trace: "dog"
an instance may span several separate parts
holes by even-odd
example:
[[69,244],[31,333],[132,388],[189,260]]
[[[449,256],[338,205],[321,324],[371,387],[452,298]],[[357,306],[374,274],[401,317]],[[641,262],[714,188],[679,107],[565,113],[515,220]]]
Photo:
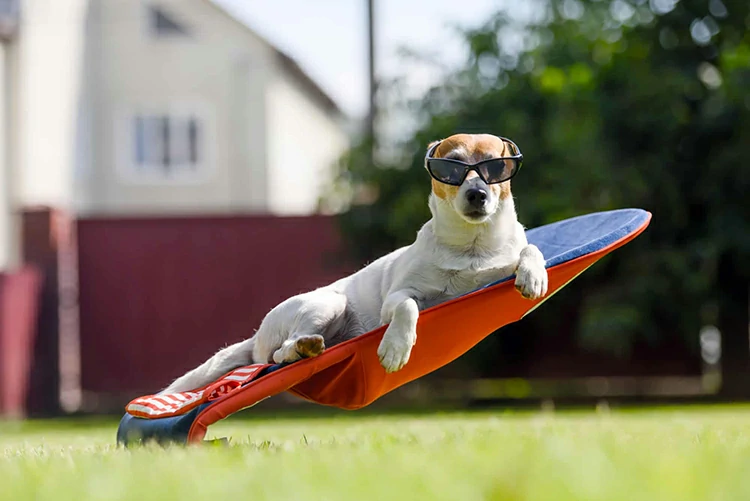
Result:
[[429,144],[424,164],[431,178],[432,188],[428,203],[432,217],[418,232],[414,243],[385,255],[353,274],[321,288],[289,298],[272,309],[263,320],[254,336],[222,349],[201,365],[172,382],[162,393],[182,392],[205,386],[233,369],[252,363],[288,363],[321,354],[327,346],[332,346],[388,324],[377,352],[382,367],[389,373],[400,370],[408,361],[417,337],[416,326],[421,310],[462,295],[484,285],[515,274],[515,287],[526,299],[535,300],[547,295],[548,279],[544,258],[536,246],[528,244],[523,226],[519,223],[511,191],[510,180],[521,166],[522,156],[517,146],[508,139],[486,134],[457,134]]

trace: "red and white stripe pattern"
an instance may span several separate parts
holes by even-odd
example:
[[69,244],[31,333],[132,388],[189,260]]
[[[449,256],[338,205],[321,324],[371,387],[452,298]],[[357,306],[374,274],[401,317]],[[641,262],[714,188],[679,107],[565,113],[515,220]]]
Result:
[[199,389],[179,393],[158,395],[149,395],[137,398],[130,402],[126,407],[127,413],[137,417],[153,419],[181,415],[202,404],[219,398],[242,386],[255,378],[261,369],[268,366],[267,364],[256,364],[239,368],[229,373],[217,381]]

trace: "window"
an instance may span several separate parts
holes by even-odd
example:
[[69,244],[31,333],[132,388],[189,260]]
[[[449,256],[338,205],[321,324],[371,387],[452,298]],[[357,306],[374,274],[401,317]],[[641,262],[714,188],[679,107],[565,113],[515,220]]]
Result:
[[183,170],[194,171],[199,163],[199,152],[200,128],[197,117],[192,116],[167,116],[139,115],[134,118],[135,150],[135,164],[140,169],[158,169],[167,174],[174,170]]
[[151,31],[156,37],[174,37],[189,36],[190,34],[188,29],[181,23],[175,19],[169,14],[160,8],[152,6],[148,8],[149,23]]
[[195,110],[161,112],[141,111],[125,115],[120,122],[121,146],[117,153],[121,172],[128,181],[141,183],[178,182],[199,182],[205,180],[210,164],[208,147],[210,143],[208,116]]

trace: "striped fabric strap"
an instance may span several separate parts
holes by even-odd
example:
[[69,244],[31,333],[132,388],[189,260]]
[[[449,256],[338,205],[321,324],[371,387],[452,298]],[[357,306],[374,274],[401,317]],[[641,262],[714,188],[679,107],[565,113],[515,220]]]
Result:
[[262,369],[270,366],[270,364],[255,364],[236,369],[215,382],[201,388],[185,392],[169,394],[148,395],[134,399],[126,406],[126,412],[136,417],[151,419],[162,418],[181,415],[204,403],[218,399],[255,379],[260,374]]

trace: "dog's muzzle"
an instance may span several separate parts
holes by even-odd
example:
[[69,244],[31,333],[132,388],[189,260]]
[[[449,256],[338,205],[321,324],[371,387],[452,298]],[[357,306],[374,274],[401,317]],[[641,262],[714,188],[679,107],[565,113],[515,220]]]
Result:
[[469,208],[473,211],[483,211],[488,203],[488,195],[487,191],[481,188],[472,188],[466,191],[466,198]]

